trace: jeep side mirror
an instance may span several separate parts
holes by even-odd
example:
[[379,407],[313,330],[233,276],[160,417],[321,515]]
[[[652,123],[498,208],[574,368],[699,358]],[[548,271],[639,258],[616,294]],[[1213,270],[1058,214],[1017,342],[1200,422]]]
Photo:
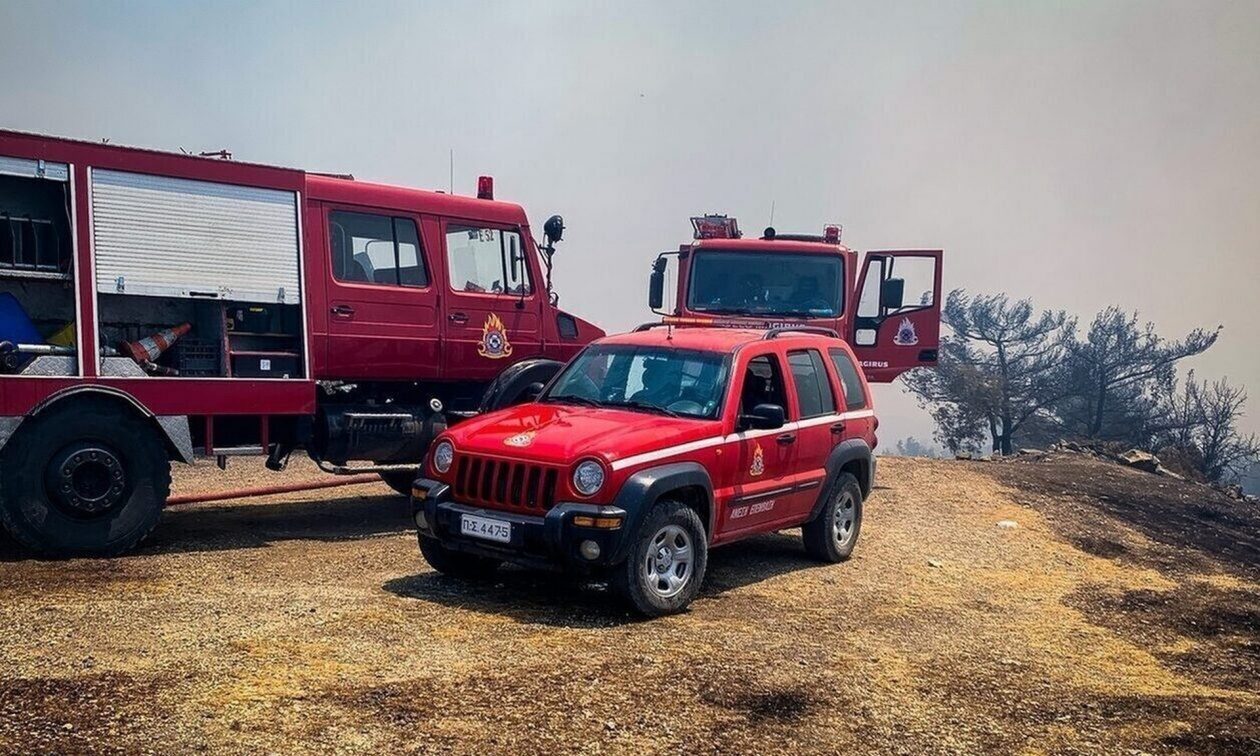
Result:
[[750,413],[739,415],[737,426],[739,430],[771,430],[781,428],[785,423],[785,411],[783,407],[775,404],[764,403],[755,405]]
[[548,218],[543,227],[545,237],[549,246],[562,240],[563,233],[565,229],[563,217],[557,214]]
[[667,259],[659,256],[653,264],[653,269],[650,277],[649,288],[649,308],[655,311],[659,310],[663,307],[665,269],[667,265]]
[[545,387],[542,382],[533,382],[525,387],[521,395],[523,401],[530,402],[537,400],[541,395]]
[[904,279],[898,278],[887,278],[882,283],[880,297],[880,307],[887,310],[895,310],[899,309],[903,306],[904,292]]

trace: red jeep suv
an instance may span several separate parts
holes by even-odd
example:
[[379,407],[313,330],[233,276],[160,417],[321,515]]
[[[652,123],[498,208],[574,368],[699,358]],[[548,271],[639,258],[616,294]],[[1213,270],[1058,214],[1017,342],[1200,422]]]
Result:
[[805,549],[819,559],[835,562],[848,558],[859,536],[863,502],[874,482],[876,425],[869,389],[848,345],[829,330],[801,326],[758,331],[717,328],[674,328],[650,323],[632,333],[597,340],[575,357],[546,387],[534,385],[536,400],[470,419],[447,430],[432,445],[421,475],[413,485],[413,510],[422,554],[435,569],[453,575],[484,575],[505,561],[534,566],[560,567],[604,578],[643,614],[658,616],[683,610],[700,591],[709,548],[757,534],[802,526]]

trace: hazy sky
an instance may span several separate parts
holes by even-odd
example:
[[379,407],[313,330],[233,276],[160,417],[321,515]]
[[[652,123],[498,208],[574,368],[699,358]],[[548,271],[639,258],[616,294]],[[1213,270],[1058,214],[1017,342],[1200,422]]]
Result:
[[[551,212],[562,212],[569,227],[554,277],[565,307],[614,331],[644,321],[647,271],[653,256],[689,237],[688,215],[706,211],[731,212],[751,231],[765,226],[773,201],[778,229],[815,232],[829,220],[844,223],[846,241],[857,249],[939,247],[946,250],[945,286],[1010,293],[1087,316],[1111,303],[1140,312],[1168,335],[1224,323],[1222,341],[1193,364],[1204,378],[1225,375],[1252,388],[1250,430],[1260,430],[1260,20],[1260,3],[1132,2],[595,4],[591,3],[69,3],[0,1],[0,127],[169,149],[230,149],[240,159],[355,174],[359,178],[445,189],[450,149],[455,151],[455,189],[472,194],[477,174],[494,174],[498,196],[524,203],[537,229]],[[879,390],[884,440],[931,433],[927,418],[896,387]]]

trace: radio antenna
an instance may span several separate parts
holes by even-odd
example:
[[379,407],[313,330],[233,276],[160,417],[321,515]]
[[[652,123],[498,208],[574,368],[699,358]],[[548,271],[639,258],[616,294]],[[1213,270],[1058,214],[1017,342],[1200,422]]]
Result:
[[449,179],[448,190],[450,194],[453,194],[453,147],[449,151]]
[[772,198],[772,204],[771,208],[769,221],[768,225],[772,227],[774,222],[775,208],[775,202]]

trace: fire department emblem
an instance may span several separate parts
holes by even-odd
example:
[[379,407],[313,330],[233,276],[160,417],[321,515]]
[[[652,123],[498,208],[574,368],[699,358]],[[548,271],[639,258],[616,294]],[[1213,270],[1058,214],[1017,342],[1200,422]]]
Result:
[[893,339],[894,344],[902,346],[910,346],[917,345],[919,342],[913,322],[908,317],[904,317],[900,323]]
[[535,436],[535,432],[531,430],[516,434],[505,439],[504,444],[511,447],[521,448],[529,446],[533,441]]
[[762,448],[759,443],[755,445],[752,462],[749,472],[750,476],[755,477],[760,476],[765,472],[764,455]]
[[480,356],[491,359],[501,359],[512,355],[512,346],[508,340],[506,327],[500,318],[492,312],[487,318],[483,327],[482,337],[478,350]]

